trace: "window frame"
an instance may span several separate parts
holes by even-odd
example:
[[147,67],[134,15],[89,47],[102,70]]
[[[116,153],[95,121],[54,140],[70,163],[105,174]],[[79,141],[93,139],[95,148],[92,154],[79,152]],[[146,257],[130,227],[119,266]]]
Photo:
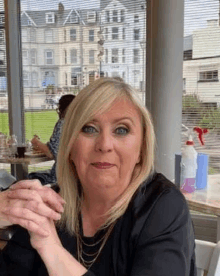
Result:
[[55,17],[54,12],[49,12],[45,14],[46,20],[46,24],[54,24],[55,22]]
[[89,32],[89,42],[94,42],[95,40],[95,30],[94,29],[90,29]]
[[70,41],[77,41],[77,33],[76,28],[71,28],[70,31]]
[[140,40],[140,28],[134,28],[133,31],[133,40],[138,41]]
[[[52,49],[49,49],[45,50],[45,65],[54,65],[54,51]],[[47,53],[52,53],[52,57],[50,58],[48,58]],[[48,59],[49,60],[53,61],[50,63],[48,63]]]
[[107,10],[105,12],[105,22],[110,23],[110,12],[111,11]]
[[[89,64],[95,64],[95,50],[94,49],[90,49],[89,52]],[[92,52],[92,56],[91,54]]]
[[134,14],[134,23],[139,23],[140,19],[138,14]]
[[[53,43],[54,41],[53,36],[54,38],[53,29],[49,28],[51,29],[45,29],[44,36],[45,34],[45,43]],[[48,33],[50,33],[49,37],[51,38],[51,41],[48,41]]]
[[139,64],[140,62],[140,49],[136,48],[134,49],[133,50],[133,64]]
[[70,51],[70,63],[73,64],[77,64],[78,62],[78,57],[77,56],[78,52],[76,48],[71,48]]
[[[112,40],[119,40],[119,28],[117,27],[112,27]],[[113,32],[113,28],[115,31],[117,28],[117,32]]]
[[[118,10],[113,10],[112,13],[112,22],[114,23],[118,23]],[[114,13],[115,13],[115,14],[114,15]]]
[[200,71],[199,74],[199,78],[198,82],[217,82],[219,81],[218,70],[211,70],[207,71]]
[[121,21],[120,22],[124,23],[125,21],[125,11],[123,8],[120,12],[120,17]]
[[[28,49],[22,49],[22,61],[23,65],[29,65],[29,53]],[[26,52],[26,57],[25,55]]]
[[[37,50],[35,48],[31,48],[33,49],[30,49],[30,64],[32,65],[36,65],[37,63]],[[33,61],[34,58],[34,63]],[[34,53],[34,57],[33,55]]]
[[112,64],[119,63],[119,49],[117,48],[112,48],[112,53],[110,54],[112,54],[111,58],[111,62]]

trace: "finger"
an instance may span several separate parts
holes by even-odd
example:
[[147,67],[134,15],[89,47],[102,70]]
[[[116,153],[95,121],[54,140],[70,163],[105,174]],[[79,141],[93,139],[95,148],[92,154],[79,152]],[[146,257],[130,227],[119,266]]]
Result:
[[60,211],[58,212],[63,212],[64,210],[63,205],[66,203],[64,199],[52,189],[48,187],[44,187],[43,189],[39,190],[38,191],[39,194],[45,203],[46,203],[50,206],[55,210]]
[[[49,196],[48,200],[49,200],[54,196],[61,204],[65,204],[66,203],[64,199],[57,193],[52,189],[45,186],[42,186],[41,182],[38,180],[22,180],[24,181],[20,181],[13,185],[11,187],[12,190],[21,189],[26,189],[35,190],[40,191],[38,190],[43,190],[47,189],[48,193],[49,191]],[[45,193],[41,194],[44,195],[44,194]]]
[[[46,237],[49,235],[49,232],[42,227],[44,225],[45,221],[42,220],[42,219],[32,212],[23,208],[5,208],[3,211],[3,213],[7,215],[7,218],[10,222],[14,224],[18,224],[23,227],[30,231],[43,236]],[[19,209],[24,209],[22,210]]]
[[41,197],[37,191],[26,189],[19,189],[17,190],[9,190],[7,194],[8,198],[14,199],[31,200],[41,202],[43,201]]
[[49,218],[53,220],[60,220],[61,218],[61,214],[56,212],[52,209],[47,206],[46,204],[34,201],[27,201],[24,205],[23,207],[32,211],[42,216]]
[[55,211],[61,213],[64,211],[62,204],[57,196],[57,193],[55,192],[50,188],[45,187],[44,189],[40,190],[32,190],[26,189],[10,190],[8,193],[8,198],[13,199],[19,199],[46,203],[49,206]]
[[43,187],[41,183],[38,179],[33,179],[35,180],[22,180],[10,186],[10,189],[14,190],[17,189],[29,189],[34,190],[39,189]]

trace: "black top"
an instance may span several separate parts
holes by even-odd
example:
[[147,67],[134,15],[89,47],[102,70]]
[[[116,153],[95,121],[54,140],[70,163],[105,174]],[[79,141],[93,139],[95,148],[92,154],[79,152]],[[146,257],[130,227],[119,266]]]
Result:
[[[124,215],[118,220],[110,236],[99,257],[90,269],[84,276],[164,276],[196,276],[195,257],[194,250],[195,246],[193,228],[187,204],[185,199],[181,192],[168,180],[161,174],[155,174],[151,181],[143,183],[136,193]],[[0,256],[0,275],[8,276],[23,275],[40,276],[48,275],[46,268],[37,252],[30,245],[28,232],[25,229],[19,228],[16,233],[3,250]],[[63,231],[58,230],[58,234],[64,247],[74,256],[76,256],[76,238]],[[84,237],[84,241],[94,243],[99,237],[100,233],[96,233],[94,237],[89,238]]]

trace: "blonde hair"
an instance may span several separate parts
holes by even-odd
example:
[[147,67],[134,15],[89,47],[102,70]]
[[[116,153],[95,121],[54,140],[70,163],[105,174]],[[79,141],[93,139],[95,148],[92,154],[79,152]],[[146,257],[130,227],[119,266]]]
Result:
[[83,126],[87,123],[98,113],[102,113],[112,106],[114,101],[121,99],[125,99],[130,100],[141,114],[143,129],[143,135],[140,162],[135,166],[130,183],[124,192],[108,212],[106,221],[100,228],[106,227],[115,222],[118,218],[122,216],[126,210],[130,201],[141,184],[152,174],[154,167],[154,158],[155,136],[150,114],[137,96],[133,88],[127,84],[119,80],[111,78],[102,78],[84,88],[76,97],[69,107],[65,119],[59,149],[57,161],[57,178],[60,189],[60,193],[67,203],[65,209],[58,226],[65,227],[69,233],[77,233],[77,228],[83,191],[81,186],[74,166],[70,160],[70,153],[72,146]]

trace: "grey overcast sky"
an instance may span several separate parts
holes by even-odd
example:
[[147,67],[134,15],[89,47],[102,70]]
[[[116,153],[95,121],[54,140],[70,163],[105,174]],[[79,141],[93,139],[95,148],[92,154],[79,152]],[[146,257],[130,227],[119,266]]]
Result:
[[[184,36],[192,34],[193,30],[206,27],[207,20],[212,19],[218,19],[219,7],[219,0],[185,0],[184,28]],[[34,10],[49,9],[56,9],[59,2],[62,2],[66,8],[85,8],[94,7],[98,8],[99,6],[100,0],[21,0],[22,10],[26,10],[30,9]],[[3,0],[0,0],[0,10],[2,5]],[[129,1],[135,1],[131,0]]]

